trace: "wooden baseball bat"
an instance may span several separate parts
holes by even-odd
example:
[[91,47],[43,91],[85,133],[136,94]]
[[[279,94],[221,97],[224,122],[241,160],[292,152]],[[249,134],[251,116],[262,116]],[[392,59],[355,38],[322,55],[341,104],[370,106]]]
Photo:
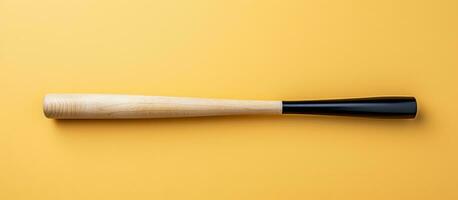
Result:
[[415,118],[417,111],[417,104],[414,97],[378,97],[343,99],[313,100],[299,101],[278,101],[213,99],[197,98],[154,96],[122,95],[100,94],[47,94],[44,99],[43,109],[46,117],[57,119],[119,119],[152,118],[188,117],[209,116],[262,114],[269,115],[292,114],[308,114],[329,115],[352,116],[384,118]]

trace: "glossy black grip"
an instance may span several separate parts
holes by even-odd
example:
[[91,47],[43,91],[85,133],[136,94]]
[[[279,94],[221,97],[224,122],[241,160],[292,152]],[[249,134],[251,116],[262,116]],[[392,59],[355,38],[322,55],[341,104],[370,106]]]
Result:
[[292,101],[283,101],[283,114],[308,114],[327,115],[350,116],[364,117],[387,118],[415,118],[417,111],[417,105],[415,97],[371,97],[369,98],[341,99],[325,100]]

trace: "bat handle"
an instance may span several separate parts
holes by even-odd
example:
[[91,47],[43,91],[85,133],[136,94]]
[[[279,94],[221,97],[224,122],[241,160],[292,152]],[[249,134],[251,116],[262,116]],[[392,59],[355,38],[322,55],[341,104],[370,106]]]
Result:
[[415,97],[372,97],[368,98],[341,99],[323,100],[290,101],[282,101],[282,114],[307,114],[328,115],[351,116],[365,117],[384,118],[415,118],[417,111],[417,105]]

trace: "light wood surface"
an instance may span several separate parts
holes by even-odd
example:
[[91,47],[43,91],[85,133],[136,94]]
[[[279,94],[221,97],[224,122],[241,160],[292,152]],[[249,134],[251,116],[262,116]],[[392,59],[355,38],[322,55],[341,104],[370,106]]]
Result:
[[210,116],[223,115],[269,114],[282,114],[282,105],[281,101],[234,100],[220,99],[208,99],[198,98],[176,97],[152,96],[124,95],[92,94],[49,94],[45,96],[43,108],[45,116],[49,118],[62,119],[111,119],[134,118],[159,118],[182,117]]

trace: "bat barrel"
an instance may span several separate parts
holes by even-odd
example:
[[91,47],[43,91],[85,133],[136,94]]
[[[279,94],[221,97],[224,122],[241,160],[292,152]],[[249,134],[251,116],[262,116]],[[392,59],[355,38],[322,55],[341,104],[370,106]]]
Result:
[[282,101],[239,100],[195,98],[179,97],[149,96],[129,95],[91,94],[50,94],[45,96],[43,109],[46,117],[57,119],[121,119],[144,118],[159,118],[182,117],[214,116],[223,115],[274,114],[282,114]]

